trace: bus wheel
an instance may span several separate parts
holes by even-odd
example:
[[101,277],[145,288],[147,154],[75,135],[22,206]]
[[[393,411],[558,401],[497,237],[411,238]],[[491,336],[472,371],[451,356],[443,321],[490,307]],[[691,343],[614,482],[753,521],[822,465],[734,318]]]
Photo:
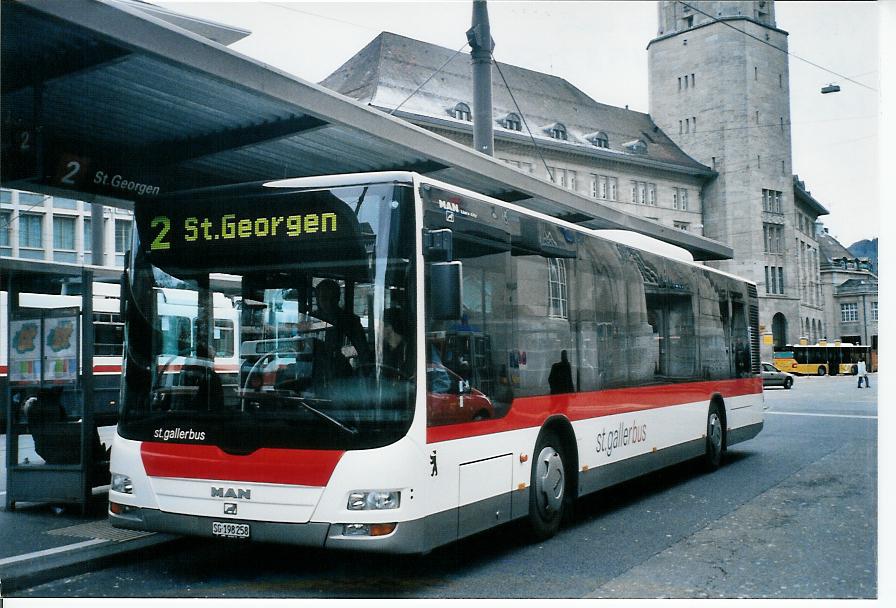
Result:
[[784,387],[785,389],[789,389],[792,387],[793,383],[793,379],[789,377],[787,377],[784,382]]
[[534,536],[539,540],[550,538],[558,531],[562,518],[567,489],[563,447],[556,434],[551,431],[544,431],[539,439],[534,450],[536,457],[532,465],[529,499],[529,525]]
[[819,366],[817,373],[818,376],[825,376],[827,371],[825,367],[826,366]]
[[707,418],[706,439],[704,461],[707,469],[711,471],[716,470],[721,466],[724,447],[724,429],[719,405],[716,403],[712,403],[709,409]]

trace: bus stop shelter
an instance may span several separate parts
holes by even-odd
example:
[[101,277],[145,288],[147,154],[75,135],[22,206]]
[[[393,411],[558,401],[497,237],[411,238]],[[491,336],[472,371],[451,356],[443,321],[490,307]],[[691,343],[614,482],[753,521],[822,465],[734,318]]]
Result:
[[[141,3],[124,0],[6,0],[2,12],[2,99],[3,159],[0,176],[3,186],[79,198],[114,206],[151,205],[154,196],[201,187],[314,175],[397,170],[413,171],[592,228],[631,230],[683,247],[698,260],[728,259],[733,253],[728,245],[627,213],[518,170],[498,160],[327,89],[248,58],[207,37],[180,27],[183,23]],[[658,170],[682,170],[670,163],[652,161]]]
[[[6,333],[8,374],[2,400],[6,431],[6,509],[14,509],[17,502],[75,503],[85,512],[94,487],[108,483],[109,473],[105,449],[100,445],[94,418],[94,386],[93,281],[118,282],[121,272],[106,268],[3,258],[0,263],[3,291],[7,292],[7,319],[2,331]],[[21,294],[80,295],[80,307],[42,308],[21,306]]]

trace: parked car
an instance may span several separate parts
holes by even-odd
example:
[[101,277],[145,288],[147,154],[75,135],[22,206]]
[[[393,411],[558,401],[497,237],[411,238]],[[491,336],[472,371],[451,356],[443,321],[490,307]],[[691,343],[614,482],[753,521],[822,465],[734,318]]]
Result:
[[786,389],[790,389],[793,385],[794,379],[793,375],[789,373],[781,371],[776,368],[771,364],[766,362],[761,362],[761,373],[763,381],[763,387],[776,386],[782,386]]

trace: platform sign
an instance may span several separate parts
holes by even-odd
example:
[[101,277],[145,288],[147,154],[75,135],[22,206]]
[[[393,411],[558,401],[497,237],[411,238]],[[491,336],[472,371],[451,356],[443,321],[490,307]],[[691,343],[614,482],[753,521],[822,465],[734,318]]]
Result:
[[79,318],[78,309],[58,309],[47,312],[43,320],[43,348],[44,352],[42,370],[43,381],[47,383],[58,384],[76,383],[78,378],[79,360]]
[[8,377],[10,383],[21,385],[39,385],[41,381],[41,365],[42,359],[41,336],[42,319],[40,314],[9,320]]

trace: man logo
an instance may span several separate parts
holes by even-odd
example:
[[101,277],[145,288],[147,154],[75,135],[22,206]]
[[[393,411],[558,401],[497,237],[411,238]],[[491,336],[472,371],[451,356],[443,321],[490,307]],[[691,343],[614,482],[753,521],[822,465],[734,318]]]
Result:
[[237,503],[224,503],[224,507],[223,510],[224,514],[229,515],[237,515]]
[[216,498],[230,498],[244,500],[251,500],[251,490],[247,489],[216,487],[211,487],[211,497]]

